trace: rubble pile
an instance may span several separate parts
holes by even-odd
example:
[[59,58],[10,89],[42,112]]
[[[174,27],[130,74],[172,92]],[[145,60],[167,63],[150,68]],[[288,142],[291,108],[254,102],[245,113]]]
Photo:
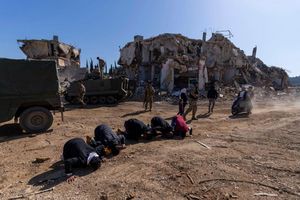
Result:
[[249,84],[260,87],[267,86],[271,86],[277,89],[286,89],[288,85],[288,75],[283,69],[275,67],[268,67],[256,57],[256,47],[254,48],[253,55],[247,57],[243,51],[237,47],[226,37],[218,33],[214,33],[210,39],[206,41],[206,33],[203,34],[203,39],[191,39],[179,34],[172,34],[166,33],[144,40],[142,36],[135,36],[134,41],[126,44],[120,51],[120,58],[118,62],[123,68],[127,75],[130,79],[137,80],[139,85],[143,85],[146,80],[152,80],[154,86],[164,91],[168,91],[171,95],[172,91],[184,87],[188,87],[197,80],[200,91],[205,89],[206,84],[213,81],[218,82],[221,87],[225,86],[238,88],[243,84]]
[[77,80],[83,79],[87,73],[87,69],[83,68],[80,68],[80,54],[81,50],[71,45],[63,43],[59,41],[58,36],[53,36],[53,40],[47,40],[43,39],[39,40],[35,39],[29,40],[16,40],[20,43],[20,48],[27,57],[27,59],[40,60],[52,60],[56,61],[58,68],[59,81],[60,81],[62,88],[65,88],[66,83],[71,82]]
[[16,40],[21,44],[20,48],[27,57],[27,59],[37,59],[41,60],[45,59],[50,60],[55,60],[60,68],[68,67],[70,66],[79,68],[80,66],[80,54],[81,50],[76,48],[71,45],[65,44],[61,42],[59,42],[58,37],[59,36],[54,36],[52,40]]
[[260,83],[257,85],[264,86],[274,87],[274,89],[279,90],[286,89],[289,85],[289,78],[287,72],[283,69],[282,68],[273,66],[269,67],[258,58],[256,58],[252,56],[248,56],[248,59],[252,66],[252,67],[256,73],[253,74],[257,83]]

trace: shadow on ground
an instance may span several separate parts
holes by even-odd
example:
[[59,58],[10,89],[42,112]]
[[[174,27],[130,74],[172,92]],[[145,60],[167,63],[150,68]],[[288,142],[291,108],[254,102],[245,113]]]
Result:
[[207,113],[198,115],[197,118],[199,119],[203,118],[207,118],[211,116],[212,113],[208,113],[210,112]]
[[90,104],[83,107],[81,105],[75,104],[65,104],[65,111],[69,111],[81,109],[92,109],[104,107],[115,107],[123,103],[121,102],[113,104],[96,104],[94,105]]
[[133,113],[128,113],[120,117],[124,118],[129,116],[133,116],[141,114],[148,112],[149,111],[142,110],[141,111],[131,112]]
[[33,133],[35,134],[27,133],[23,132],[23,131],[19,124],[7,124],[0,126],[0,143],[9,141],[23,138],[30,137],[34,137],[40,134],[48,133],[53,131],[53,129],[51,129],[45,132],[39,133]]
[[[43,190],[51,188],[56,186],[67,180],[67,177],[64,172],[64,166],[63,161],[59,161],[50,166],[50,170],[37,175],[29,180],[28,185],[37,186],[42,186],[39,190]],[[85,176],[95,171],[90,168],[86,167],[88,168],[82,168],[74,169],[74,171],[73,175],[80,177],[81,177]]]
[[245,118],[249,118],[249,114],[245,113],[244,114],[232,115],[229,116],[230,119],[236,119]]

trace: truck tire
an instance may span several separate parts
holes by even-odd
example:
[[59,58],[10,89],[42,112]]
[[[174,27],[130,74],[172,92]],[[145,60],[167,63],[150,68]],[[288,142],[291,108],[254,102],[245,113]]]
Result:
[[106,98],[106,102],[109,104],[115,104],[117,102],[116,98],[113,97],[113,96],[109,96]]
[[100,105],[101,104],[105,104],[106,102],[106,98],[105,97],[101,97],[100,95],[99,100]]
[[96,96],[92,96],[89,98],[89,102],[94,105],[98,103],[98,97]]
[[[89,104],[90,100],[91,99],[87,96],[84,96],[83,101],[85,104]],[[78,103],[78,102],[77,101],[77,103]]]
[[70,103],[72,102],[72,97],[71,97],[67,95],[65,95],[65,100]]
[[33,107],[26,109],[20,116],[20,125],[25,132],[30,133],[35,133],[44,132],[48,130],[51,126],[53,122],[53,117],[51,113],[48,109],[41,107]]

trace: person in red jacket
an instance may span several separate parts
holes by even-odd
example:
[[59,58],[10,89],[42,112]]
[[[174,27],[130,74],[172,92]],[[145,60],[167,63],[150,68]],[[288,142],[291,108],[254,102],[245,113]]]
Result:
[[186,137],[186,134],[189,130],[189,134],[192,135],[192,128],[188,126],[187,125],[185,121],[183,116],[179,115],[175,115],[177,116],[173,117],[172,122],[171,124],[173,128],[173,132],[174,136],[180,136],[182,139]]

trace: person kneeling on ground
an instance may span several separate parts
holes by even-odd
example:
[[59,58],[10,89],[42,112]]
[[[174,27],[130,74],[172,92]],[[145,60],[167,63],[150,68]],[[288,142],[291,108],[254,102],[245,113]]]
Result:
[[65,172],[69,178],[70,177],[71,177],[73,172],[73,168],[78,168],[90,166],[95,170],[97,170],[101,165],[101,153],[103,150],[103,146],[99,146],[95,149],[86,143],[83,139],[79,138],[74,138],[66,142],[63,148],[63,159],[65,168]]
[[87,136],[87,143],[91,145],[92,147],[96,147],[100,145],[103,145],[105,148],[105,153],[108,154],[109,154],[110,151],[112,154],[113,155],[118,155],[121,149],[125,148],[125,139],[124,135],[119,135],[114,132],[108,125],[103,124],[98,126],[97,126],[94,131],[94,138],[89,138],[91,137]]
[[177,116],[173,117],[172,122],[171,124],[173,128],[173,132],[174,136],[180,136],[183,140],[186,136],[186,134],[189,130],[189,134],[192,135],[192,128],[187,126],[187,125],[183,117],[184,116],[179,115],[175,115]]
[[156,116],[151,119],[151,126],[153,135],[155,136],[157,135],[157,131],[161,132],[163,137],[164,136],[167,137],[172,131],[173,129],[171,125],[165,120],[162,118],[158,116]]
[[137,141],[143,137],[141,136],[147,137],[151,129],[150,128],[150,127],[145,124],[141,121],[137,119],[130,119],[126,121],[125,121],[124,125],[125,129],[125,132],[122,132],[119,128],[118,133],[124,134],[125,138],[130,140],[134,140]]

